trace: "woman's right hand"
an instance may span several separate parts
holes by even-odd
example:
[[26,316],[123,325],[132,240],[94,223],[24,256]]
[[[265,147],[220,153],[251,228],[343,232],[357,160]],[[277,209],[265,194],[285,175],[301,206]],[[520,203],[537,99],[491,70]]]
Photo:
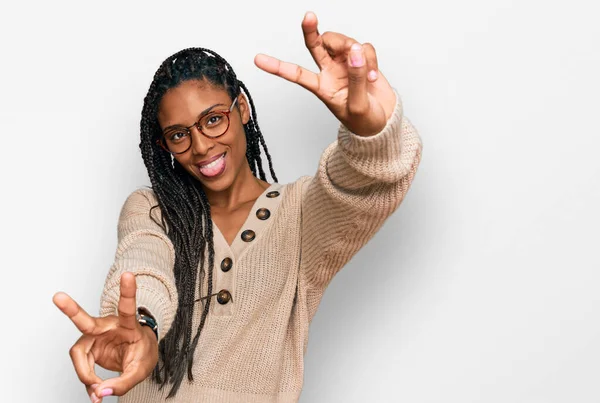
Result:
[[[78,377],[85,386],[88,394],[93,402],[100,402],[102,397],[110,395],[122,396],[140,382],[148,377],[158,362],[158,344],[155,334],[149,327],[140,325],[136,318],[136,281],[134,273],[124,272],[120,280],[120,297],[118,305],[118,315],[111,315],[104,317],[93,317],[88,314],[67,294],[59,292],[54,295],[53,302],[75,325],[83,334],[69,351]],[[95,364],[112,371],[122,372],[119,377],[102,380],[94,371]]]

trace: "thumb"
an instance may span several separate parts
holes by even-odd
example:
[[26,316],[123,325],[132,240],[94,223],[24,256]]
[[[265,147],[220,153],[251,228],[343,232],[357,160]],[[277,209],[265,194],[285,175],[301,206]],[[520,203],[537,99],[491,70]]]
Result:
[[113,395],[116,396],[123,396],[137,384],[145,379],[145,377],[139,367],[132,368],[131,364],[120,376],[104,380],[95,389],[96,396],[100,398]]
[[367,88],[367,65],[365,60],[365,56],[363,48],[359,42],[352,44],[348,57],[348,96],[347,107],[349,115],[356,115],[363,116],[367,114],[369,110],[369,102]]

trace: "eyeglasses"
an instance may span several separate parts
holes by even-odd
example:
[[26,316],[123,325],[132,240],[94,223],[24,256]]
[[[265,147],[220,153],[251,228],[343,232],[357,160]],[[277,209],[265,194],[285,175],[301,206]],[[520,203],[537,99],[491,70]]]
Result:
[[222,111],[212,111],[205,115],[201,116],[199,120],[189,127],[176,127],[168,130],[155,142],[168,152],[174,155],[184,153],[189,150],[192,144],[191,128],[195,126],[203,135],[209,138],[216,138],[221,136],[227,132],[230,124],[229,116],[237,100],[237,96],[232,103],[228,110]]

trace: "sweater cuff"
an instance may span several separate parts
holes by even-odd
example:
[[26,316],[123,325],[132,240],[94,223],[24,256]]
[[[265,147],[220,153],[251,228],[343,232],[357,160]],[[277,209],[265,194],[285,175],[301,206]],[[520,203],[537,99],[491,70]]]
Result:
[[[152,275],[136,273],[136,283],[137,287],[136,296],[136,306],[145,308],[156,319],[158,327],[158,341],[162,340],[170,328],[173,322],[177,307],[177,299],[159,279]],[[118,303],[120,296],[120,285],[118,284],[107,289],[102,299],[100,311],[100,316],[105,316],[113,314],[118,316]]]
[[352,168],[365,176],[380,182],[394,183],[401,179],[408,171],[411,161],[404,161],[401,151],[407,145],[403,143],[408,139],[402,137],[403,113],[403,107],[400,95],[397,90],[393,88],[396,97],[396,101],[394,109],[384,128],[380,132],[370,136],[360,136],[352,132],[341,123],[338,132],[338,144],[343,157]]

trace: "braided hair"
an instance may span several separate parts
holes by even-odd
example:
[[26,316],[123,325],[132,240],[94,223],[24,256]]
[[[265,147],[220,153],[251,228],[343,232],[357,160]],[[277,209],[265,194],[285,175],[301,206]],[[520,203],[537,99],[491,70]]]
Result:
[[[214,246],[210,205],[200,182],[186,171],[168,152],[157,145],[156,141],[162,134],[157,117],[160,100],[167,90],[177,86],[185,80],[206,80],[216,87],[226,90],[232,101],[243,90],[251,105],[251,118],[244,126],[247,146],[246,157],[254,177],[258,170],[260,179],[266,180],[262,165],[260,144],[266,153],[272,178],[277,182],[270,155],[258,125],[253,101],[247,88],[237,77],[229,63],[214,51],[204,48],[186,48],[166,58],[156,72],[144,101],[140,125],[141,135],[140,149],[158,204],[150,209],[150,217],[163,228],[174,245],[175,253],[174,274],[178,295],[178,306],[172,326],[159,344],[159,359],[150,379],[160,384],[160,390],[168,383],[173,384],[167,398],[175,396],[180,386],[187,368],[188,380],[193,380],[192,369],[194,353],[209,310],[212,293],[212,278],[214,262]],[[196,334],[192,339],[192,322],[195,303],[195,286],[200,266],[200,286],[205,272],[205,249],[208,253],[208,293]],[[161,208],[162,223],[158,223],[152,216],[152,209]]]

